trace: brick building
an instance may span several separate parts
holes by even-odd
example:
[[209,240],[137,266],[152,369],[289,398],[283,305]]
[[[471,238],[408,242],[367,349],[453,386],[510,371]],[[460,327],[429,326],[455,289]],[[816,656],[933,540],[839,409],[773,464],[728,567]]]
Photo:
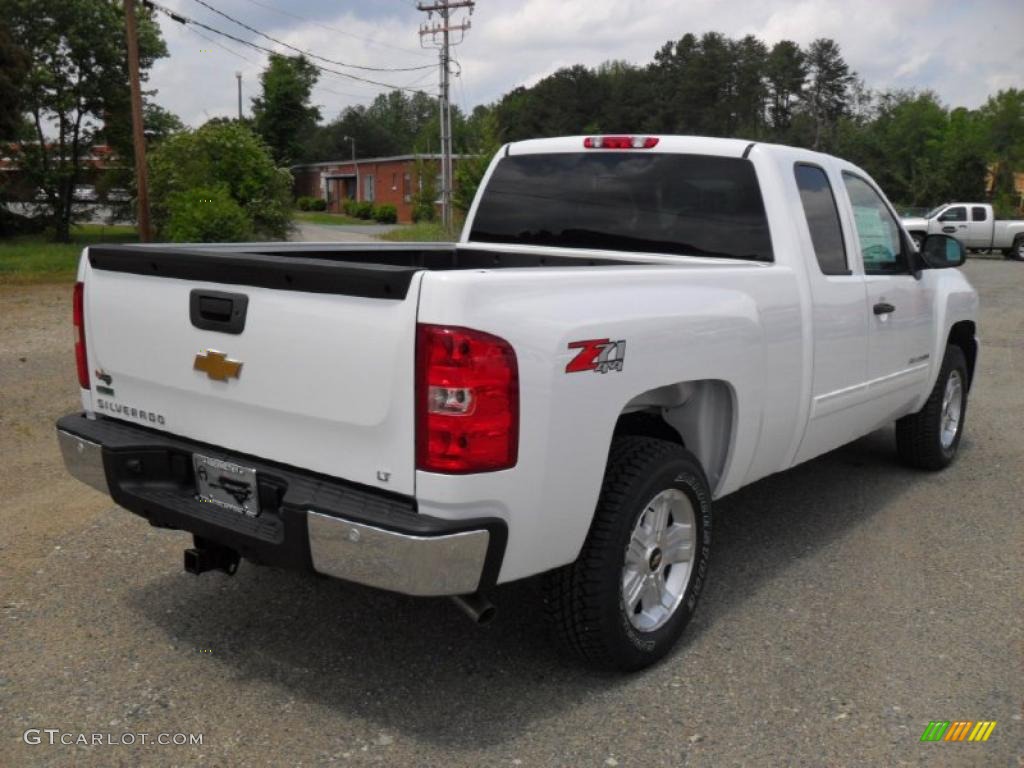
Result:
[[[399,222],[411,222],[415,196],[421,184],[417,169],[420,165],[435,176],[435,189],[440,190],[440,154],[413,154],[388,157],[360,159],[356,161],[333,161],[292,166],[290,170],[294,177],[295,197],[304,196],[318,197],[326,200],[328,212],[341,212],[343,201],[347,199],[395,205]],[[453,164],[457,164],[460,155],[453,156]]]

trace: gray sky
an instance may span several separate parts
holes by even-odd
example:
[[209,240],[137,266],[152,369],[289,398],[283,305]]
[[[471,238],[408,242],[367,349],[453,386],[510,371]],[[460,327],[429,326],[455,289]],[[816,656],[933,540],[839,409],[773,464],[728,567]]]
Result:
[[[465,109],[493,101],[517,85],[530,85],[559,68],[578,63],[592,66],[613,58],[646,64],[661,45],[688,32],[719,31],[735,38],[751,33],[770,44],[788,38],[803,45],[817,37],[836,38],[848,63],[872,89],[901,88],[933,89],[947,105],[977,107],[999,89],[1024,86],[1024,1],[1020,0],[788,0],[478,0],[470,31],[454,52],[463,74],[453,81],[453,101]],[[289,44],[337,61],[373,67],[434,67],[409,72],[350,72],[389,84],[422,88],[433,95],[437,89],[437,53],[420,49],[417,29],[427,17],[409,0],[205,0],[209,5]],[[157,101],[192,125],[237,112],[236,71],[243,73],[244,109],[248,115],[266,54],[200,30],[209,40],[161,15],[159,19],[171,54],[154,66],[148,87],[158,89]],[[385,88],[338,76],[323,76],[313,96],[326,119],[333,119],[345,106],[369,102]],[[164,5],[190,18],[283,53],[290,52],[234,24],[192,0],[163,0]]]

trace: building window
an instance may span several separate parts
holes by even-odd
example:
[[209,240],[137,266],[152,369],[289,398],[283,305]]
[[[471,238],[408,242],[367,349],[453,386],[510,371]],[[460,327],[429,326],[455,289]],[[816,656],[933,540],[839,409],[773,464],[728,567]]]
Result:
[[392,175],[391,186],[391,190],[394,191],[398,190],[397,183],[397,173],[393,172]]
[[406,203],[411,202],[411,175],[409,172],[405,172],[403,176],[403,198]]
[[375,199],[375,180],[373,175],[366,175],[364,178],[364,200],[372,203]]

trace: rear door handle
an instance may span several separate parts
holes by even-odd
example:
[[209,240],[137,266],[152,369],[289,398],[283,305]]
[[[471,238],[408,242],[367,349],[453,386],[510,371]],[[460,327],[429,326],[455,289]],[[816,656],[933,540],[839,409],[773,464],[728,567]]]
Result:
[[895,306],[886,302],[875,303],[873,311],[876,316],[891,313],[895,311]]

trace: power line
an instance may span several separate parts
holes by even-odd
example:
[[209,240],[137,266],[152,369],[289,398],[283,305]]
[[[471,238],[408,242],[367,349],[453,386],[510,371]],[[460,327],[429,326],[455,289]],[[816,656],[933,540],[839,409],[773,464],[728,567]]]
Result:
[[[159,11],[175,21],[183,25],[193,25],[225,38],[267,54],[278,55],[278,52],[254,42],[248,41],[233,35],[172,11],[152,0],[142,0],[146,7]],[[379,81],[353,74],[332,69],[310,62],[310,65],[322,73],[326,73],[357,82],[395,90],[405,91],[414,93],[419,91],[407,87]]]
[[[245,0],[254,5],[285,17],[307,22],[326,30],[372,45],[387,48],[420,57],[426,55],[417,50],[394,45],[367,37],[360,36],[314,19],[284,10],[257,0]],[[415,9],[415,3],[410,0],[411,6]]]
[[245,56],[222,44],[215,39],[195,28],[186,24],[186,29],[219,48],[240,59],[252,64],[258,64],[260,63]]
[[365,71],[378,72],[406,72],[432,68],[431,64],[412,67],[397,68],[393,67],[387,68],[367,66],[347,63],[327,58],[299,48],[263,32],[221,11],[203,0],[193,0],[195,2],[216,14],[253,33],[308,57],[322,61],[337,66]]

